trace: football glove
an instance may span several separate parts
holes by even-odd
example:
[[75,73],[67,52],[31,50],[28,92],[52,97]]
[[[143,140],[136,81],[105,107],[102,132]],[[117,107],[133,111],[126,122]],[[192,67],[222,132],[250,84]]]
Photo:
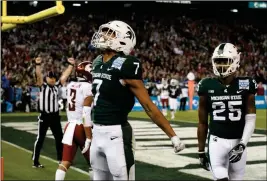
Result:
[[172,143],[174,147],[174,152],[177,153],[183,150],[185,147],[184,143],[182,143],[178,136],[173,136],[171,139]]
[[230,163],[234,163],[238,162],[241,158],[244,151],[246,147],[244,144],[240,143],[234,147],[228,154],[229,155],[229,159]]
[[83,147],[82,154],[86,153],[86,152],[90,147],[91,141],[92,140],[87,138],[85,142],[84,149]]
[[205,153],[206,152],[199,152],[198,155],[199,153],[199,158],[200,164],[202,168],[208,171],[210,171],[210,164],[208,158]]

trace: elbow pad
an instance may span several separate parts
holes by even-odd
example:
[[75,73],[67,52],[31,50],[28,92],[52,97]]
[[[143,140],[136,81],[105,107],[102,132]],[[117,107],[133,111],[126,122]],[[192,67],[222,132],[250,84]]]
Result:
[[240,142],[244,144],[246,146],[254,131],[255,127],[256,118],[256,114],[247,114],[245,117],[245,126],[243,132],[242,138]]
[[83,107],[84,117],[84,121],[85,119],[84,126],[87,127],[92,127],[91,112],[91,107],[87,106],[85,106]]

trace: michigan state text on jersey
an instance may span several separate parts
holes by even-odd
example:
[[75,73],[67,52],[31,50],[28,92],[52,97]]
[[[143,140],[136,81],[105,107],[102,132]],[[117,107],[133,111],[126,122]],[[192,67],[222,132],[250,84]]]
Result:
[[118,54],[105,63],[102,60],[102,56],[98,56],[93,63],[93,73],[92,71],[93,79],[93,87],[92,91],[94,95],[94,107],[93,111],[94,115],[94,123],[106,125],[112,125],[123,124],[127,122],[127,117],[129,113],[132,109],[134,105],[135,101],[134,94],[130,91],[128,87],[124,85],[123,79],[135,79],[142,80],[142,71],[141,62],[133,56],[126,56]]
[[232,139],[240,139],[242,136],[245,124],[245,118],[247,106],[247,98],[248,94],[255,94],[256,92],[257,85],[254,79],[247,77],[236,77],[229,86],[223,85],[218,78],[207,78],[202,80],[198,85],[198,95],[207,95],[207,109],[210,117],[210,121],[209,126],[210,134],[217,136],[221,138]]

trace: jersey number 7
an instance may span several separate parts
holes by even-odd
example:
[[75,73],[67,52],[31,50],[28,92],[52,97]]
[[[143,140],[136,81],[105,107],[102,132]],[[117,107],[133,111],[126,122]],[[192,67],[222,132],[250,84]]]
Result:
[[94,106],[96,106],[97,101],[100,94],[99,88],[100,90],[101,85],[103,82],[103,80],[98,79],[94,79],[93,84],[96,84],[96,93],[94,99]]

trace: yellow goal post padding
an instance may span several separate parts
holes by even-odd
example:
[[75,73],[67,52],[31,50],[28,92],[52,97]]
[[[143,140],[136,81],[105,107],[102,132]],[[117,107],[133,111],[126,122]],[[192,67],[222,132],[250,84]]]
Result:
[[55,16],[62,14],[65,12],[65,8],[62,3],[62,1],[56,1],[56,6],[49,8],[34,14],[27,16],[7,16],[7,3],[6,1],[2,1],[2,12],[1,21],[2,25],[1,27],[1,31],[6,31],[14,28],[18,25],[16,24],[24,24],[33,23],[39,21]]

